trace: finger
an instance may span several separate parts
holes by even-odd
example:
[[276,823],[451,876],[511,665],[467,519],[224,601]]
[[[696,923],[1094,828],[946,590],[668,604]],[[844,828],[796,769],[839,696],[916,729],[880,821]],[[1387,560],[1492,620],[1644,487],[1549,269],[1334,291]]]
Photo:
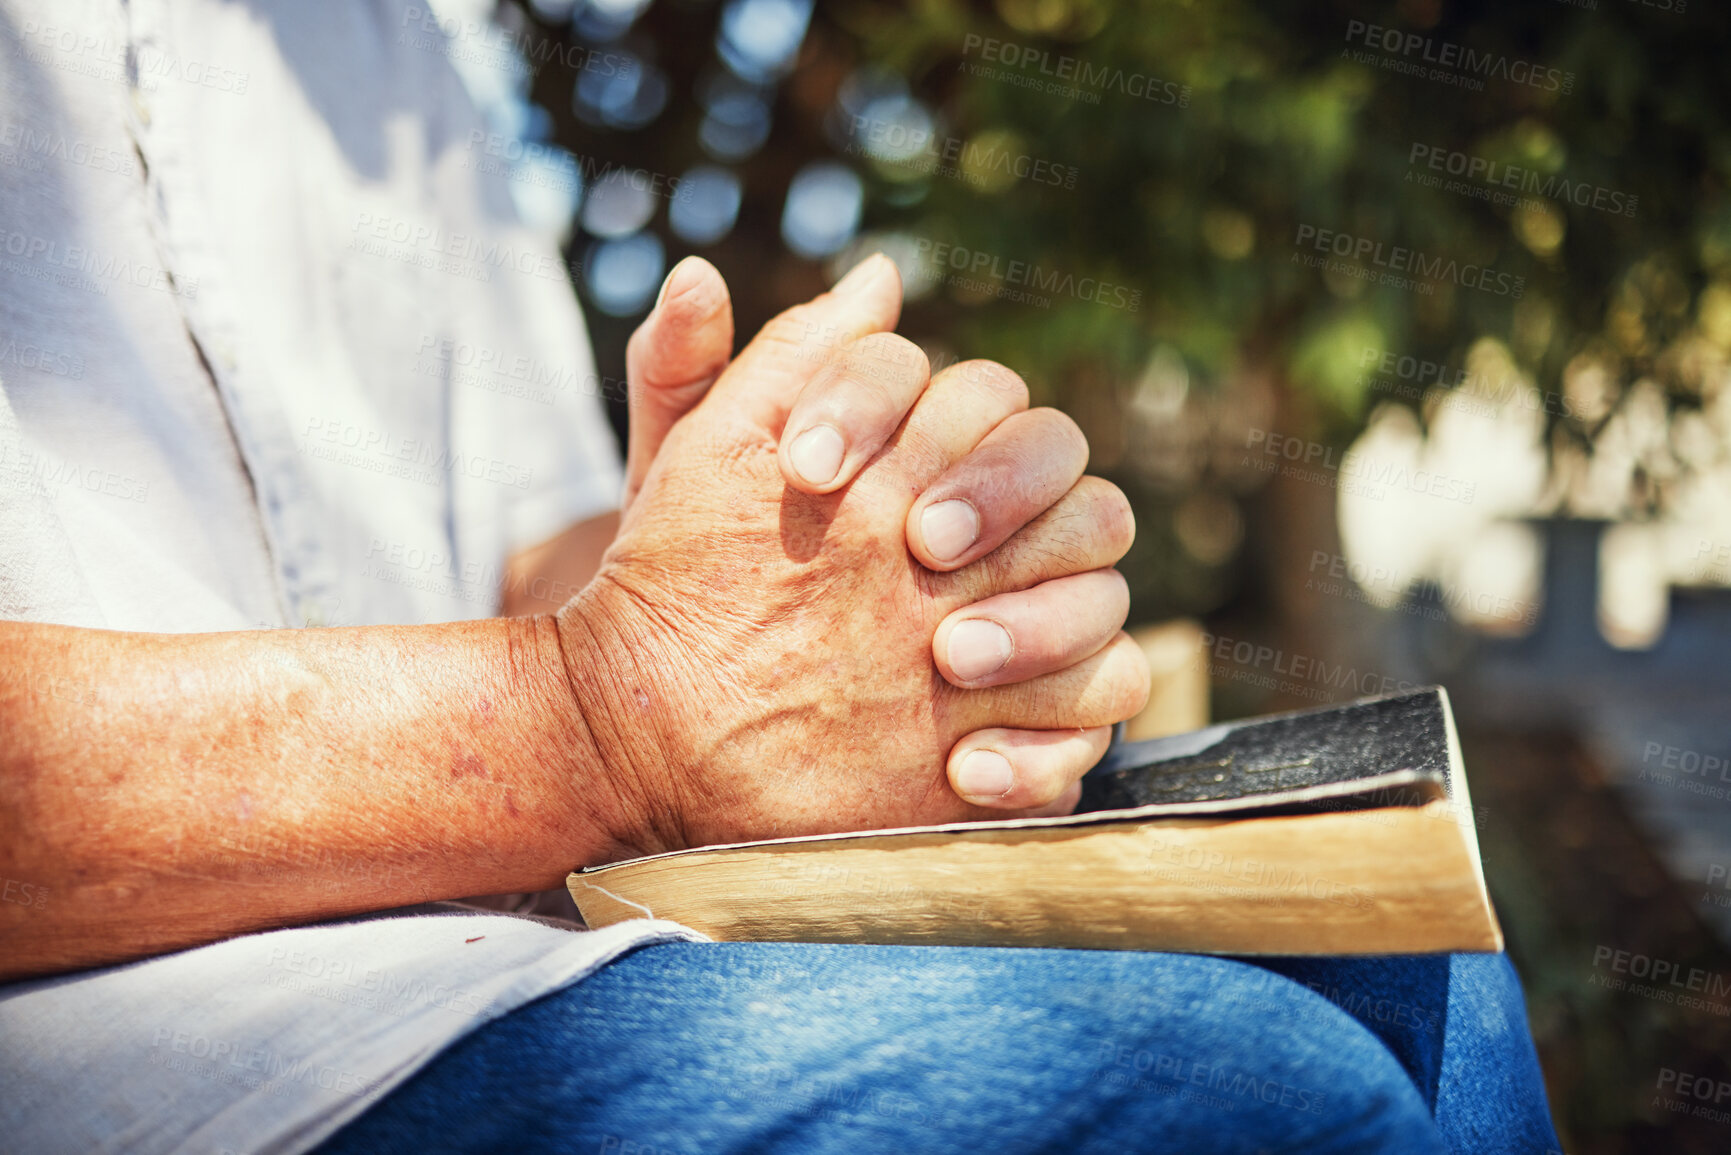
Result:
[[775,316],[735,359],[710,392],[713,404],[720,405],[778,436],[802,388],[841,348],[868,334],[892,330],[898,320],[903,296],[900,275],[892,261],[877,253],[856,266],[827,293]]
[[1028,408],[1028,389],[1020,377],[1008,368],[991,361],[973,361],[953,365],[934,376],[899,430],[860,484],[894,493],[903,500],[922,491],[983,441],[1005,419]]
[[873,333],[848,344],[804,386],[783,430],[778,455],[784,480],[794,488],[813,494],[832,492],[849,482],[893,435],[929,382],[929,363],[917,345],[892,333]]
[[1139,645],[1122,631],[1097,653],[1064,669],[1023,682],[976,690],[954,691],[957,696],[950,699],[953,720],[962,732],[997,726],[1031,730],[1051,730],[1112,725],[1135,715],[1146,703],[1151,681],[1148,663]]
[[909,548],[928,569],[954,570],[991,551],[1065,495],[1082,475],[1088,459],[1088,442],[1073,420],[1055,409],[1039,408],[1009,415],[968,453],[921,493],[906,519]]
[[1054,579],[1110,567],[1126,555],[1135,536],[1134,516],[1126,496],[1113,484],[1098,477],[1084,476],[1062,498],[990,553],[953,573],[932,575],[937,602],[947,613],[998,594],[1027,590]]
[[1111,726],[1057,731],[1034,731],[994,728],[977,731],[962,738],[952,749],[946,766],[951,786],[963,800],[983,808],[1024,810],[1050,807],[1068,797],[1070,809],[1075,805],[1078,779],[1102,757],[1110,742]]
[[717,270],[704,259],[693,256],[680,261],[668,275],[655,308],[633,334],[626,350],[629,399],[629,430],[624,505],[629,506],[639,489],[657,452],[673,424],[700,401],[729,361],[733,339],[733,318],[727,285]]
[[940,624],[933,640],[934,658],[943,677],[958,688],[974,689],[1023,681],[1066,668],[1099,652],[1120,632],[1130,607],[1127,583],[1118,571],[1108,569],[1055,579],[1027,591],[998,595],[953,613]]

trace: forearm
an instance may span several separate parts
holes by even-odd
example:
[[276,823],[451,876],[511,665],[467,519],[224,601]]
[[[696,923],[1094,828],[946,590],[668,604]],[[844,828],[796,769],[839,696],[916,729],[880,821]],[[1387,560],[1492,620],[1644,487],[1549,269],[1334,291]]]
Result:
[[599,769],[586,726],[569,692],[560,642],[551,619],[543,617],[429,626],[148,636],[0,621],[0,877],[31,886],[32,903],[0,902],[0,979],[132,958],[269,926],[460,895],[544,889],[559,884],[570,867],[627,853],[617,837],[628,825]]

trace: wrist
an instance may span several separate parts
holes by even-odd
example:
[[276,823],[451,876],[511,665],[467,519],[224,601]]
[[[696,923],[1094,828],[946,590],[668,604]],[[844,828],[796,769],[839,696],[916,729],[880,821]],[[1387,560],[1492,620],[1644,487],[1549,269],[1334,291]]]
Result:
[[569,674],[567,652],[572,645],[553,613],[512,619],[523,626],[526,635],[513,650],[525,667],[519,674],[532,684],[535,706],[527,732],[521,736],[529,746],[529,758],[545,769],[550,789],[563,800],[557,810],[555,839],[566,862],[564,869],[600,864],[640,854],[634,835],[637,824],[632,807],[612,787],[606,761],[591,730],[577,689]]
[[674,763],[663,730],[669,710],[652,675],[656,660],[631,641],[652,636],[649,630],[631,626],[636,614],[630,598],[605,579],[595,580],[549,619],[556,642],[566,710],[582,729],[585,765],[574,767],[573,788],[586,799],[593,821],[605,832],[611,848],[605,861],[684,848],[687,843],[670,767]]

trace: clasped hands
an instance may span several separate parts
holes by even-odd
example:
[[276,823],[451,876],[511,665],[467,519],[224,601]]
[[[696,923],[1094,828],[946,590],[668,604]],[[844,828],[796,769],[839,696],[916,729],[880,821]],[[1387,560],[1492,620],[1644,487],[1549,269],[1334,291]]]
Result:
[[1129,609],[1126,583],[1111,566],[1129,549],[1134,527],[1127,500],[1111,483],[1084,475],[1088,446],[1075,424],[1053,409],[1031,409],[1022,379],[995,362],[967,361],[932,375],[919,347],[894,334],[902,290],[893,264],[879,255],[862,263],[830,292],[777,317],[729,364],[733,328],[726,286],[713,268],[694,258],[678,266],[630,347],[632,425],[622,526],[595,579],[556,616],[566,652],[586,655],[566,671],[610,788],[606,819],[616,842],[641,853],[756,838],[1069,811],[1079,795],[1079,777],[1106,749],[1112,724],[1133,714],[1148,696],[1148,670],[1137,646],[1121,629]]

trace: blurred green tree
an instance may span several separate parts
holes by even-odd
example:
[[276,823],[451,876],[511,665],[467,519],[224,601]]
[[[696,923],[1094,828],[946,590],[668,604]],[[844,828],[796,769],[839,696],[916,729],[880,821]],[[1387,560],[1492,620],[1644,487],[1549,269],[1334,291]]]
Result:
[[[1024,373],[1039,400],[1068,409],[1089,432],[1097,468],[1124,486],[1138,509],[1139,542],[1127,565],[1139,620],[1213,611],[1241,593],[1253,611],[1269,592],[1244,589],[1272,567],[1250,564],[1291,510],[1270,506],[1249,440],[1288,435],[1340,451],[1385,401],[1433,415],[1435,386],[1495,393],[1517,382],[1543,405],[1552,475],[1547,509],[1621,518],[1655,518],[1675,504],[1731,497],[1731,396],[1720,405],[1731,341],[1730,77],[1720,58],[1731,16],[1702,0],[1556,0],[1519,9],[1487,2],[1232,0],[840,0],[817,7],[798,64],[774,92],[774,127],[763,149],[737,165],[745,192],[738,227],[703,251],[733,282],[741,334],[822,286],[826,270],[787,251],[777,231],[783,198],[799,166],[831,154],[868,178],[864,231],[826,273],[879,245],[899,256],[914,291],[903,329],[943,355],[991,355]],[[552,113],[553,137],[587,158],[675,175],[706,159],[698,141],[704,91],[716,74],[716,6],[698,0],[653,4],[615,46],[654,61],[674,80],[669,108],[643,131],[604,130],[571,115],[572,68],[539,68],[533,94]],[[590,315],[604,369],[615,371],[630,320]],[[549,1],[513,11],[510,23],[579,45],[581,34],[533,14],[571,7]],[[1687,488],[1705,472],[1720,477],[1720,489]],[[671,262],[690,246],[662,232]]]
[[[858,64],[904,80],[934,116],[933,147],[903,158],[871,116],[853,122],[872,177],[867,243],[900,236],[933,291],[909,310],[907,328],[957,349],[995,356],[1024,372],[1040,397],[1081,419],[1106,470],[1134,495],[1142,535],[1131,567],[1140,618],[1214,609],[1227,594],[1246,498],[1261,480],[1241,467],[1247,430],[1262,428],[1343,446],[1381,400],[1420,405],[1425,385],[1460,385],[1474,344],[1491,338],[1545,399],[1554,469],[1566,473],[1596,446],[1631,396],[1656,390],[1672,416],[1699,410],[1719,393],[1731,340],[1730,75],[1717,50],[1729,20],[1715,5],[1619,0],[1513,8],[1489,3],[1124,0],[923,0],[835,5],[827,51],[858,51]],[[1723,461],[1729,427],[1706,439],[1677,421],[1630,462],[1622,510],[1584,509],[1560,486],[1559,510],[1650,515],[1690,468]],[[1013,263],[1139,292],[1139,309],[1114,308],[1060,287],[1032,304],[1014,298],[1030,285]],[[1004,155],[1074,173],[1073,188],[1006,173]],[[951,268],[959,254],[985,256],[980,276]]]

